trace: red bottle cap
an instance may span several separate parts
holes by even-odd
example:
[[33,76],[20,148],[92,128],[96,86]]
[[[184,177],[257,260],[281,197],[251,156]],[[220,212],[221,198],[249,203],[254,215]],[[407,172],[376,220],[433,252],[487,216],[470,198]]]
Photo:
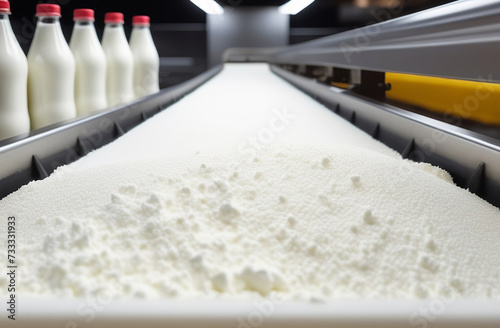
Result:
[[88,20],[95,21],[94,12],[94,10],[90,9],[78,9],[74,10],[74,20]]
[[5,14],[9,14],[11,13],[10,9],[10,5],[9,1],[5,0],[1,0],[0,3],[0,13]]
[[122,13],[116,12],[105,13],[105,23],[119,23],[123,24],[124,22],[124,16]]
[[140,16],[133,16],[132,22],[133,26],[138,25],[149,25],[150,23],[150,17],[148,16],[142,15],[138,15]]
[[36,8],[36,15],[37,17],[42,16],[51,16],[60,17],[61,15],[61,10],[59,5],[51,4],[38,4]]

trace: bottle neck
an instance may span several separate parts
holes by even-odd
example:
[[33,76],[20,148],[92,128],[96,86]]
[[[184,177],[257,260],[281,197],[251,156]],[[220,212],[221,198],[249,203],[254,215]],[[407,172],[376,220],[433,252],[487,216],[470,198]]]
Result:
[[59,24],[60,18],[61,17],[53,16],[40,16],[38,17],[38,21],[39,23],[50,24]]
[[139,30],[149,30],[150,26],[151,25],[133,25],[133,28]]
[[123,28],[123,24],[119,23],[106,23],[106,28],[117,28],[115,29],[121,28],[121,29]]
[[75,26],[94,26],[94,22],[90,20],[76,20],[75,22]]
[[9,14],[5,13],[1,13],[0,16],[0,21],[9,21]]

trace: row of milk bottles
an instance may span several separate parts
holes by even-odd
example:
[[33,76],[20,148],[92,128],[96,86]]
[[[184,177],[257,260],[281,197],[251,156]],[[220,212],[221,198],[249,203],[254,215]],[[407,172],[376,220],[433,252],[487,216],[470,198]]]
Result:
[[90,9],[78,9],[74,11],[75,26],[71,37],[70,46],[65,41],[59,21],[61,14],[60,6],[51,4],[38,4],[36,14],[38,20],[34,37],[28,53],[27,59],[15,37],[9,21],[10,5],[8,1],[0,0],[0,140],[28,132],[31,128],[36,129],[97,110],[125,103],[159,91],[159,57],[149,29],[149,16],[133,16],[133,29],[129,45],[124,32],[124,16],[120,13],[108,13],[104,16],[106,24],[101,45],[98,39],[94,25],[94,11]]

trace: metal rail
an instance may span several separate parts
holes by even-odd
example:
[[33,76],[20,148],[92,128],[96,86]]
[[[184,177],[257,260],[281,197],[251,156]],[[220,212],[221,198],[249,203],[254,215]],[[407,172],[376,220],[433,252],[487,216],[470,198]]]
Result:
[[[285,64],[322,66],[383,72],[395,72],[479,81],[500,82],[500,0],[462,0],[452,3],[391,20],[308,42],[276,50],[272,53],[264,53],[268,62],[275,64]],[[372,11],[374,22],[392,17],[391,9]],[[248,60],[257,54],[253,53]],[[257,56],[261,61],[263,56]],[[230,58],[230,54],[225,55]]]
[[[500,51],[500,0],[461,0],[452,3],[398,18],[293,46],[278,48],[258,48],[252,49],[238,48],[228,49],[224,55],[224,62],[248,62],[263,61],[330,82],[347,83],[359,94],[380,100],[385,99],[385,95],[390,86],[385,84],[385,72],[394,72],[493,83],[500,83],[500,67],[498,61]],[[402,9],[372,10],[374,22],[389,19]]]

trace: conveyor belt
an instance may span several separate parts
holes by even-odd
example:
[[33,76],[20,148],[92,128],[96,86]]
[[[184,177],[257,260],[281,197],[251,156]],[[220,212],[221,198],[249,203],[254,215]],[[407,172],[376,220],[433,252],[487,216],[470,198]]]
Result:
[[[25,200],[34,204],[57,203],[52,209],[63,215],[88,209],[89,204],[97,207],[109,202],[109,193],[119,187],[104,180],[97,193],[89,191],[96,180],[73,179],[74,176],[84,177],[98,166],[108,165],[117,170],[123,162],[154,161],[155,156],[171,157],[173,166],[177,156],[191,155],[196,156],[196,152],[213,153],[218,151],[251,153],[253,137],[258,141],[258,146],[263,147],[271,143],[300,143],[318,146],[336,144],[345,144],[398,159],[398,154],[355,127],[370,128],[383,141],[389,136],[397,140],[398,136],[385,123],[399,123],[401,129],[416,131],[409,128],[412,124],[425,125],[394,110],[381,109],[368,101],[318,85],[308,80],[274,68],[273,70],[309,93],[317,91],[323,101],[334,110],[338,108],[328,103],[330,93],[340,106],[338,112],[344,119],[270,72],[267,64],[226,65],[222,72],[189,95],[106,146],[91,153],[18,196],[14,195],[3,200],[2,213],[14,213],[23,222],[24,242],[52,229],[51,224],[39,225],[18,204]],[[343,327],[365,327],[368,319],[372,326],[389,327],[401,327],[407,325],[411,317],[414,323],[419,318],[418,309],[427,309],[435,303],[435,298],[428,301],[387,302],[378,300],[374,302],[356,301],[321,304],[286,303],[278,305],[267,327],[302,327],[306,325],[317,327],[329,327],[333,324]],[[132,327],[143,321],[150,325],[173,322],[183,327],[190,327],[204,322],[215,327],[235,327],[235,317],[246,317],[255,310],[236,302],[225,304],[218,300],[202,303],[191,303],[180,300],[142,300],[136,301],[122,300],[119,304],[112,302],[91,326],[114,325]],[[446,304],[446,309],[433,324],[437,327],[468,327],[472,321],[475,327],[497,327],[499,321],[498,302],[493,300],[475,301],[458,299]],[[42,305],[26,300],[26,327],[35,326],[35,319],[50,318],[50,324],[69,322],[82,300],[46,300]],[[379,126],[368,120],[370,110],[385,118]],[[36,214],[40,217],[55,218],[58,213],[50,213],[41,205]],[[60,190],[63,195],[59,200],[43,190]],[[118,183],[133,183],[134,177],[128,177]],[[141,176],[151,173],[137,168]],[[123,307],[127,308],[127,319],[123,319]],[[79,190],[87,190],[84,195],[78,194]],[[29,237],[27,231],[37,231]],[[117,182],[118,174],[110,180]],[[273,133],[272,139],[268,131]]]
[[[224,73],[203,85],[194,93],[142,125],[107,146],[105,152],[99,151],[82,158],[73,167],[83,168],[133,160],[147,156],[155,149],[157,154],[169,155],[182,154],[193,154],[197,151],[215,151],[219,149],[231,149],[235,152],[250,152],[271,142],[285,140],[290,143],[325,144],[341,142],[363,147],[368,150],[381,152],[396,157],[396,153],[340,119],[312,99],[304,95],[270,72],[268,64],[228,64],[224,69]],[[90,151],[110,142],[113,136],[119,136],[117,129],[131,130],[130,126],[120,121],[123,116],[139,124],[145,117],[158,111],[158,103],[166,102],[153,97],[137,106],[144,109],[131,114],[124,108],[108,114],[79,121],[28,138],[0,149],[0,157],[11,164],[11,171],[3,167],[5,179],[0,182],[4,196],[33,179],[44,178],[60,165],[75,161]],[[107,122],[108,134],[88,133],[104,126],[103,122]],[[27,167],[32,164],[33,168],[9,176],[13,171],[16,166]],[[97,153],[100,159],[93,160]],[[258,144],[253,146],[252,139]],[[52,154],[49,145],[53,148]]]
[[269,64],[253,63],[251,64],[226,64],[221,72],[188,96],[111,144],[81,159],[74,167],[85,168],[151,157],[151,153],[160,156],[194,155],[198,151],[204,153],[224,151],[251,155],[267,145],[279,143],[325,146],[339,144],[343,144],[381,153],[393,157],[397,157],[397,153],[364,133],[336,115],[271,72]]
[[[344,128],[338,130],[338,119],[311,99],[305,97],[269,72],[265,64],[241,64],[237,66],[226,66],[225,75],[201,86],[200,90],[146,125],[149,137],[138,143],[130,136],[117,140],[107,151],[108,155],[99,156],[99,162],[84,158],[76,165],[82,167],[131,160],[145,156],[146,152],[155,147],[164,154],[188,153],[194,150],[209,150],[215,145],[220,148],[232,147],[235,151],[248,152],[267,143],[282,140],[293,143],[310,143],[327,145],[338,141],[395,156],[393,152],[346,122],[340,123]],[[458,185],[468,189],[498,206],[500,173],[495,164],[500,160],[500,145],[495,141],[446,124],[369,100],[342,90],[321,85],[273,66],[273,71],[322,102],[328,107],[403,155],[413,160],[429,162],[450,172]],[[71,162],[111,141],[113,137],[121,134],[119,130],[132,128],[124,122],[132,120],[136,124],[158,110],[158,104],[164,104],[183,95],[180,90],[175,89],[173,93],[168,91],[139,103],[131,115],[129,107],[85,119],[49,131],[41,132],[19,142],[0,148],[0,159],[9,165],[2,166],[3,179],[0,183],[3,197],[31,180],[47,177],[56,167]],[[285,130],[281,125],[278,132],[272,131],[271,123],[291,110],[301,118],[288,121]],[[196,86],[215,74],[218,70],[202,75],[190,84]],[[98,131],[107,126],[107,134],[93,134],[89,132]],[[185,92],[193,89],[189,85],[181,87]],[[252,138],[256,140],[258,146],[252,145]],[[12,175],[16,167],[21,169]]]

